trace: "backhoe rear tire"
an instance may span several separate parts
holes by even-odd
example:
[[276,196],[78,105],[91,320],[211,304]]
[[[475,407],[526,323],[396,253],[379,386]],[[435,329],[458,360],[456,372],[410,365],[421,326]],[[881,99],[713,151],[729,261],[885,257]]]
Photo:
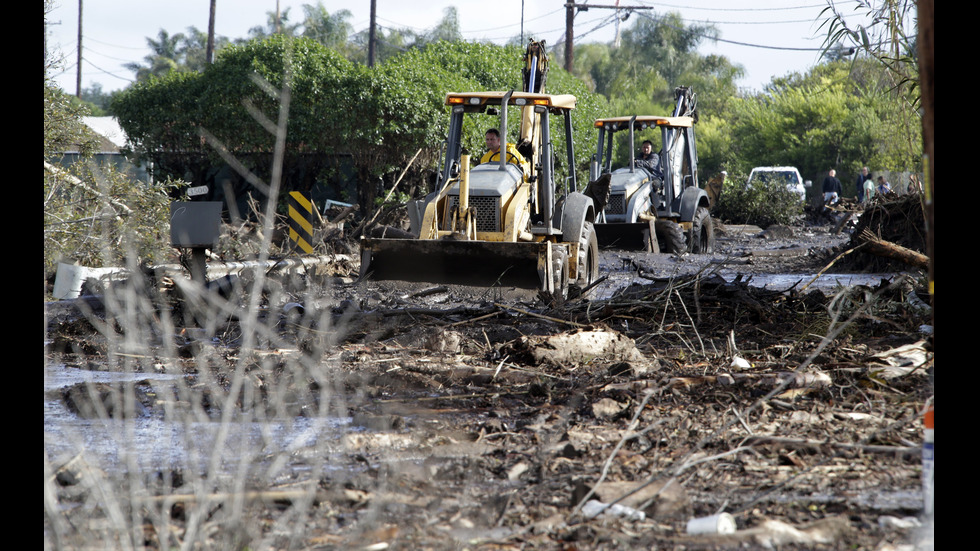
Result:
[[691,228],[687,237],[689,252],[696,254],[710,254],[714,252],[715,240],[713,224],[708,208],[700,206],[695,210]]
[[661,252],[666,253],[682,254],[688,251],[688,247],[683,228],[678,224],[670,220],[658,219],[655,223],[655,228],[658,240],[660,241]]

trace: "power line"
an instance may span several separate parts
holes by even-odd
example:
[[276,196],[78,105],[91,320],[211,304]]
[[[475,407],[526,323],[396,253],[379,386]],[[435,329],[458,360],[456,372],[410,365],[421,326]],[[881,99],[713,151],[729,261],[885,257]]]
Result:
[[640,13],[640,15],[656,23],[667,26],[674,29],[694,34],[697,36],[719,42],[749,47],[785,51],[810,51],[819,52],[824,51],[824,48],[804,48],[777,46],[769,46],[749,43],[718,38],[708,34],[695,32],[688,28],[674,26],[668,23],[664,22],[662,18],[655,18],[645,13]]
[[105,75],[130,83],[136,81],[132,78],[122,77],[109,71],[105,70],[98,66],[94,64],[87,58],[83,58],[83,61],[87,64],[101,72],[99,73]]
[[[421,28],[402,24],[392,20],[377,16],[377,20],[384,21],[389,24],[388,28],[391,30],[408,30],[418,33],[423,33],[432,29],[430,28]],[[488,32],[520,27],[520,22],[488,28],[467,30],[460,29],[460,33],[465,36]],[[563,11],[563,7],[553,11],[525,21],[525,24],[552,16],[559,12]]]
[[702,7],[682,5],[665,4],[660,2],[652,2],[641,0],[637,0],[638,3],[646,5],[653,5],[662,7],[673,8],[688,10],[714,11],[735,12],[760,12],[783,11],[804,9],[823,8],[827,7],[827,4],[822,4],[760,8],[732,8],[724,7],[720,8],[710,7]]

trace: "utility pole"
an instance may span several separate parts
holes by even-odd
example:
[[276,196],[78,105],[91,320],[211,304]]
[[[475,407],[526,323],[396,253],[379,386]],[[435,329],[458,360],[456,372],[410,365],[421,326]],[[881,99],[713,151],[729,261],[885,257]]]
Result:
[[276,1],[275,24],[275,34],[280,35],[281,31],[280,4],[278,0]]
[[565,69],[570,73],[572,72],[573,60],[573,26],[575,11],[575,2],[569,2],[565,4],[566,8],[566,25],[565,48]]
[[214,49],[214,34],[215,22],[216,0],[210,0],[210,12],[208,34],[206,53],[206,64],[210,65],[213,63]]
[[370,23],[369,32],[368,55],[368,66],[373,68],[375,60],[376,36],[376,0],[371,0],[370,7]]
[[[575,10],[582,11],[587,11],[591,8],[598,9],[608,9],[632,11],[643,10],[653,10],[652,6],[620,6],[618,0],[615,5],[597,5],[585,3],[576,3],[573,1],[569,1],[564,4],[566,8],[566,25],[565,48],[565,69],[570,72],[572,71],[573,59],[573,26]],[[618,23],[617,25],[617,41],[618,39]]]
[[[618,49],[620,45],[620,25],[621,21],[619,17],[617,17],[616,22],[615,31],[614,48]],[[616,0],[615,5],[618,9],[620,1],[619,0]]]
[[83,0],[78,0],[78,21],[77,44],[77,56],[76,79],[76,97],[81,98],[82,84],[82,62],[83,58],[82,29]]

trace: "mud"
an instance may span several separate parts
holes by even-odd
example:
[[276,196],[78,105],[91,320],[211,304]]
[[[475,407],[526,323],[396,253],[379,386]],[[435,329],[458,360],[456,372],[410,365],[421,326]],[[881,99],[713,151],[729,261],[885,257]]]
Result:
[[[603,283],[584,298],[546,309],[530,291],[356,281],[353,274],[284,282],[253,316],[237,311],[205,327],[142,331],[137,350],[127,336],[135,325],[105,323],[105,314],[51,324],[46,362],[60,373],[130,372],[128,380],[105,378],[96,383],[67,380],[46,386],[46,542],[57,548],[344,549],[931,549],[921,492],[922,411],[933,395],[932,321],[922,272],[847,273],[836,262],[851,236],[827,226],[799,226],[760,233],[749,227],[721,228],[713,255],[652,255],[640,252],[602,251]],[[725,511],[735,516],[735,534],[688,536],[687,520]],[[592,517],[593,501],[621,507]],[[109,441],[113,459],[95,444]],[[248,304],[245,291],[231,302]]]

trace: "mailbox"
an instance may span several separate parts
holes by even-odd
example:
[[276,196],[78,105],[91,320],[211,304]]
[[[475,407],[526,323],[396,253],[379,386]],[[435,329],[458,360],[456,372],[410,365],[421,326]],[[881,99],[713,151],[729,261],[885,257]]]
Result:
[[218,201],[176,201],[171,203],[170,210],[171,242],[173,246],[185,248],[213,248],[220,234],[220,229],[222,202]]

